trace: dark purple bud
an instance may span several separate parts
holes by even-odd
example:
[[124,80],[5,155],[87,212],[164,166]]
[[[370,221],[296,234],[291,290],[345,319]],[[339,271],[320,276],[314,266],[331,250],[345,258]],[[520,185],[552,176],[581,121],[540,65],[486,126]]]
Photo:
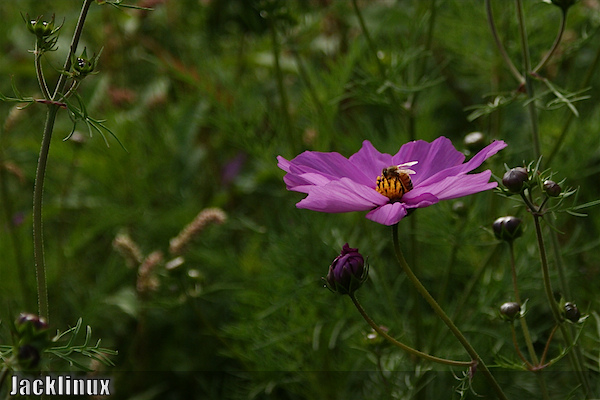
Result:
[[551,197],[555,197],[559,196],[562,190],[560,186],[555,182],[551,180],[546,180],[543,185],[543,188],[546,194]]
[[352,248],[346,243],[343,247],[341,253],[332,263],[329,269],[326,279],[327,286],[333,291],[342,294],[351,294],[360,287],[367,277],[367,272],[368,268],[366,268],[363,256],[359,253],[357,248]]
[[28,313],[21,313],[17,319],[16,325],[19,330],[23,330],[29,327],[33,328],[34,331],[40,331],[45,330],[49,327],[45,319],[34,314]]
[[511,169],[505,173],[502,179],[503,185],[510,191],[514,193],[520,193],[522,190],[524,185],[528,180],[528,173],[526,169],[522,167],[517,167]]
[[563,12],[565,12],[566,13],[569,8],[575,4],[577,0],[551,0],[551,3],[561,8]]
[[506,217],[501,217],[494,221],[492,227],[496,238],[509,242],[511,242],[522,235],[523,229],[522,224],[522,220],[516,217],[510,216],[504,216]]
[[500,308],[500,313],[503,319],[507,321],[512,321],[519,316],[520,316],[521,308],[519,304],[520,303],[512,302],[505,302]]
[[581,316],[580,312],[575,304],[571,302],[567,302],[564,307],[564,309],[565,317],[572,322],[578,322]]
[[17,357],[21,366],[26,369],[35,368],[38,364],[40,360],[40,354],[37,348],[29,344],[25,344],[18,348]]

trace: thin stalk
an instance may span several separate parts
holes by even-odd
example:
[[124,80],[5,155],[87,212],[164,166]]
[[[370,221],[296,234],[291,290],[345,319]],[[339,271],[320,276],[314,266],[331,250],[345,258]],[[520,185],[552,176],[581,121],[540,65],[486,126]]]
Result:
[[[559,327],[564,338],[570,346],[573,342],[573,337],[569,331],[562,322],[562,318],[560,314],[556,300],[554,299],[552,286],[550,280],[546,251],[541,228],[540,221],[541,216],[533,210],[532,214],[534,218],[534,223],[540,256],[542,271],[544,286],[547,298],[554,318],[556,323]],[[584,372],[581,361],[573,352],[569,352],[568,355],[572,366],[575,370],[580,383],[585,393],[590,393],[590,388],[586,374]]]
[[467,361],[469,362],[452,360],[436,357],[422,352],[404,344],[389,335],[383,330],[371,319],[357,299],[354,293],[348,295],[361,315],[370,326],[381,336],[397,347],[414,356],[430,361],[441,364],[460,367],[473,367],[473,361]]
[[561,10],[561,22],[558,33],[552,46],[550,50],[546,54],[543,58],[533,70],[532,73],[536,73],[543,68],[550,59],[558,47],[563,36],[566,24],[566,17],[567,13],[565,10]]
[[[84,1],[77,24],[74,33],[70,46],[69,52],[67,56],[63,67],[63,71],[69,71],[71,67],[71,63],[72,57],[75,53],[82,33],[86,17],[90,7],[94,0],[84,0]],[[68,76],[66,73],[60,75],[53,95],[52,100],[56,99],[59,94],[65,87]]]
[[48,299],[45,268],[43,237],[42,216],[43,187],[53,127],[59,107],[49,104],[46,119],[38,161],[35,180],[33,200],[33,230],[34,258],[38,299],[38,312],[40,316],[49,319]]
[[490,0],[486,0],[485,3],[488,22],[493,38],[500,53],[504,61],[511,72],[518,82],[522,84],[525,83],[525,79],[518,70],[513,63],[508,55],[499,37],[495,24],[492,11],[491,2]]
[[[526,320],[524,315],[519,320],[527,348],[532,361],[536,366],[539,362],[539,361],[533,346],[533,344]],[[516,270],[516,266],[514,254],[514,247],[513,242],[509,242],[510,251],[511,269],[512,273],[513,287],[515,297],[515,301],[520,305],[522,304],[518,288]]]
[[[33,235],[34,259],[36,274],[36,280],[38,299],[38,309],[39,315],[49,320],[48,296],[46,278],[46,269],[44,255],[42,216],[43,190],[48,157],[54,125],[57,113],[60,107],[52,103],[48,104],[47,114],[38,161],[35,180],[33,199]],[[85,0],[80,15],[65,63],[64,70],[69,71],[71,64],[71,57],[75,53],[87,14],[90,6],[93,0]],[[63,73],[60,76],[53,95],[49,100],[54,100],[61,91],[66,82],[67,75]]]
[[45,100],[50,100],[50,94],[43,72],[41,63],[42,51],[38,47],[37,40],[36,45],[34,52],[34,61],[37,79],[43,96]]
[[420,294],[428,303],[440,319],[444,322],[466,351],[477,364],[477,368],[486,378],[500,399],[507,400],[507,398],[503,391],[485,364],[483,360],[458,328],[454,324],[452,320],[447,315],[414,274],[404,258],[399,245],[398,236],[398,223],[392,226],[394,250],[399,263],[410,281]]
[[[529,329],[527,323],[525,314],[519,320],[526,346],[531,359],[535,366],[539,366],[540,363],[534,348]],[[518,288],[516,269],[516,264],[514,254],[514,246],[513,241],[509,242],[511,267],[514,293],[515,297],[515,301],[519,304],[521,304],[521,300]],[[539,383],[542,396],[545,400],[549,400],[549,395],[545,380],[541,374],[541,370],[536,375]],[[511,326],[513,333],[513,340],[518,353],[523,360],[524,358],[521,354],[517,344],[514,325]],[[532,369],[530,363],[526,362],[531,371]]]
[[518,356],[524,362],[528,368],[528,369],[532,370],[534,368],[532,364],[526,359],[520,350],[518,343],[516,334],[516,330],[513,323],[512,325],[511,323],[511,331],[513,343],[514,346]]
[[[534,96],[533,80],[531,76],[531,62],[526,29],[523,11],[522,0],[516,0],[517,16],[521,41],[523,59],[525,74],[525,86],[528,98],[533,100]],[[534,151],[534,158],[539,159],[541,155],[537,110],[534,101],[529,101],[528,106],[532,131],[532,139]]]

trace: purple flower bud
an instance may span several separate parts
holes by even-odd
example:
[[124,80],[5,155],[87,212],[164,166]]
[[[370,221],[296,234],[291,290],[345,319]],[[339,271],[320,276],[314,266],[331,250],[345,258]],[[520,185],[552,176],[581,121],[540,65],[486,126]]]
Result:
[[565,317],[572,322],[578,322],[581,316],[581,314],[575,303],[570,302],[566,302],[564,308]]
[[47,329],[48,325],[45,319],[34,314],[28,313],[21,313],[17,319],[16,323],[16,327],[25,329],[26,327],[31,326],[35,330],[39,331]]
[[368,272],[368,268],[365,268],[365,264],[363,256],[359,253],[357,248],[352,248],[346,243],[343,247],[341,253],[332,263],[329,269],[326,279],[327,286],[333,291],[342,294],[351,294],[360,287],[367,277]]
[[503,185],[511,192],[515,193],[519,193],[523,190],[523,186],[528,180],[528,174],[527,169],[521,167],[517,167],[511,169],[505,173],[502,179]]
[[506,217],[501,217],[494,221],[492,227],[496,238],[509,242],[511,242],[522,235],[523,229],[522,224],[522,220],[516,217],[510,216],[504,216]]
[[558,197],[560,194],[562,190],[560,186],[555,182],[551,180],[546,180],[545,182],[544,180],[543,188],[546,194],[551,197]]
[[22,367],[26,369],[35,368],[39,364],[40,358],[40,353],[37,348],[28,344],[19,347],[17,353],[17,358]]
[[500,308],[500,313],[503,319],[507,321],[512,321],[520,315],[521,308],[519,304],[520,303],[512,302],[505,302]]

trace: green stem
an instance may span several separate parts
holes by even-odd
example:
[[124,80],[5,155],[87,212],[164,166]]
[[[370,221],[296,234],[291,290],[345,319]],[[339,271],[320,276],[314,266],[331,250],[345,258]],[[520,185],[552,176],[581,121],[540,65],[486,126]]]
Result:
[[486,0],[485,4],[488,22],[494,40],[499,51],[501,56],[513,75],[521,84],[525,83],[525,79],[518,70],[513,63],[507,53],[499,37],[495,24],[492,11],[491,2],[490,0]]
[[[534,348],[529,329],[527,323],[525,314],[519,320],[519,321],[528,352],[532,361],[535,366],[539,366],[540,363]],[[516,269],[516,264],[514,254],[514,246],[512,241],[509,242],[510,252],[511,267],[514,293],[516,302],[521,304],[521,300],[518,288]],[[544,399],[550,399],[545,381],[541,374],[537,374],[537,378],[540,385],[541,392]],[[513,340],[519,354],[520,354],[516,340],[515,329],[513,324],[512,328],[513,332]],[[531,371],[531,364],[526,362],[526,363]],[[521,355],[519,356],[523,359],[525,358]]]
[[392,225],[393,239],[393,244],[397,259],[408,278],[412,284],[431,307],[439,318],[444,322],[466,351],[477,364],[477,368],[486,378],[500,399],[507,400],[506,396],[501,388],[487,367],[482,359],[461,332],[447,315],[414,274],[404,258],[399,245],[398,236],[398,224]]
[[[526,29],[523,11],[522,0],[516,0],[517,15],[521,42],[523,59],[525,74],[525,86],[528,98],[532,100],[534,96],[533,80],[531,76],[531,62]],[[537,110],[534,101],[530,101],[528,104],[532,131],[532,139],[534,151],[534,158],[539,159],[541,155]]]
[[43,96],[45,100],[50,100],[50,94],[43,72],[41,62],[42,53],[38,46],[36,40],[36,46],[34,52],[34,61],[37,79]]
[[348,294],[357,309],[368,324],[381,336],[396,346],[410,354],[436,363],[460,367],[473,367],[473,361],[466,362],[446,359],[433,356],[410,347],[390,336],[379,326],[372,320],[358,301],[354,293]]
[[[94,0],[84,0],[77,24],[74,33],[70,46],[69,52],[67,56],[62,70],[66,72],[70,70],[72,57],[75,53],[82,33],[86,17],[90,7]],[[56,99],[60,92],[65,88],[66,82],[68,78],[68,74],[62,73],[60,76],[56,86],[52,99]]]
[[[44,255],[42,216],[43,190],[46,168],[54,125],[59,106],[55,104],[48,104],[47,115],[42,138],[36,173],[33,198],[33,235],[34,259],[36,274],[36,280],[38,299],[38,311],[40,316],[49,319],[48,296],[46,278],[46,269]],[[65,63],[64,71],[69,71],[71,64],[71,57],[75,53],[83,27],[86,16],[90,6],[93,0],[85,0],[80,15]],[[53,95],[49,100],[54,100],[65,85],[67,77],[65,73],[61,74]]]
[[566,24],[566,17],[567,13],[566,10],[562,10],[561,15],[561,22],[559,30],[554,42],[551,48],[537,66],[533,69],[532,73],[536,73],[543,68],[550,59],[558,47],[563,36]]
[[49,315],[48,304],[48,298],[45,269],[43,237],[42,216],[43,187],[53,127],[59,107],[54,105],[49,105],[46,119],[38,161],[35,180],[33,200],[33,233],[34,255],[38,300],[38,314],[48,320]]
[[[544,286],[547,298],[554,318],[556,323],[559,327],[564,338],[569,345],[573,344],[573,337],[563,323],[558,304],[554,298],[552,286],[550,281],[549,270],[545,247],[540,222],[541,216],[535,212],[537,210],[532,210],[536,232],[536,234],[540,256],[542,271]],[[581,361],[573,352],[569,352],[568,355],[572,366],[575,370],[580,383],[585,393],[590,393],[590,388],[586,374],[584,372]]]

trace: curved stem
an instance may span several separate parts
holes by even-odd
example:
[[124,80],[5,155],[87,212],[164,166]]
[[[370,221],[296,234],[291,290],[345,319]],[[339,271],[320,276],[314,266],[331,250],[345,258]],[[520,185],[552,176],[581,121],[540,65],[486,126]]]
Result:
[[526,359],[520,350],[519,347],[516,335],[516,330],[514,326],[515,325],[511,323],[511,331],[513,343],[514,346],[518,356],[524,362],[528,368],[528,369],[532,370],[533,369],[533,365]]
[[510,70],[513,75],[521,84],[525,83],[525,79],[518,70],[512,62],[505,49],[501,41],[497,32],[493,16],[490,0],[485,0],[487,17],[490,28],[493,38],[500,53],[504,61]]
[[[534,94],[533,81],[531,75],[531,63],[527,35],[524,18],[522,0],[516,0],[517,16],[521,41],[523,59],[525,74],[525,86],[527,95],[530,100],[534,98]],[[535,159],[539,159],[541,155],[537,110],[534,101],[529,101],[528,106],[532,131],[532,139]]]
[[[540,256],[542,271],[544,286],[547,298],[554,318],[561,331],[561,333],[569,345],[573,344],[573,337],[569,331],[562,322],[562,318],[556,301],[554,298],[552,286],[550,281],[549,270],[545,247],[540,222],[541,215],[532,212]],[[583,368],[581,361],[573,352],[569,352],[568,355],[571,363],[577,374],[580,383],[584,392],[588,393],[590,392],[590,388],[588,380]]]
[[42,53],[38,46],[36,41],[36,46],[34,52],[34,62],[36,73],[37,79],[43,96],[45,100],[50,100],[50,94],[43,72],[41,62]]
[[368,324],[381,336],[391,343],[412,355],[437,363],[447,365],[463,367],[473,367],[473,361],[469,361],[469,362],[452,360],[436,357],[420,351],[408,346],[392,337],[379,327],[368,315],[356,298],[354,293],[348,294],[357,309]]
[[554,42],[551,48],[544,57],[532,71],[532,73],[536,73],[543,68],[552,56],[558,47],[563,36],[566,24],[566,17],[567,13],[566,10],[561,10],[561,22],[559,30]]
[[487,367],[482,359],[461,332],[447,315],[414,274],[404,258],[399,245],[398,236],[398,223],[392,226],[394,250],[399,263],[410,281],[420,294],[428,303],[437,315],[448,327],[474,361],[477,361],[477,369],[481,371],[500,399],[507,400],[506,396],[497,382]]

